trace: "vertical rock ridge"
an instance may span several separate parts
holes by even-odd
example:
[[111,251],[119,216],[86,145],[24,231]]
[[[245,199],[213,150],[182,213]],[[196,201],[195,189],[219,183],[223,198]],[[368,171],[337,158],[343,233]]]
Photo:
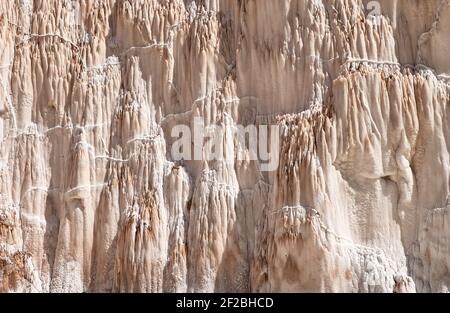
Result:
[[[450,281],[448,242],[449,149],[448,110],[450,102],[448,49],[450,2],[446,0],[377,0],[374,15],[370,1],[264,0],[108,0],[102,1],[8,0],[0,2],[0,292],[277,292],[281,291],[364,292],[448,292]],[[172,127],[183,124],[193,129],[200,120],[209,135],[227,129],[216,145],[233,160],[213,159],[203,150],[200,159],[174,159]],[[252,159],[252,150],[243,145],[235,131],[240,126],[279,126],[278,169],[264,173],[262,161]],[[204,143],[191,140],[192,153]]]

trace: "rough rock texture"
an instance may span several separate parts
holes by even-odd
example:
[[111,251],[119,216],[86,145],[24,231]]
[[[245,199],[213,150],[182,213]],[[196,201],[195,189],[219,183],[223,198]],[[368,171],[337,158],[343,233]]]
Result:
[[[347,0],[79,0],[79,11],[73,9],[73,0],[1,0],[0,13],[0,292],[181,292],[228,291],[277,292],[281,291],[360,292],[447,292],[450,288],[450,34],[450,0],[379,0],[380,16],[370,15],[370,1]],[[186,161],[178,164],[171,157],[171,126],[191,123],[199,116],[212,130],[221,125],[278,124],[282,128],[278,170],[268,173],[260,171],[259,161]],[[246,152],[231,135],[223,137],[223,146]]]

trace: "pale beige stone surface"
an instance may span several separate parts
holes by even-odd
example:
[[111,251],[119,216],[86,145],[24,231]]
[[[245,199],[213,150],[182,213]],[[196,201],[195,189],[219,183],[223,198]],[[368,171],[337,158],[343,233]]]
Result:
[[[1,0],[0,13],[0,292],[235,292],[240,291],[263,292],[449,292],[450,286],[450,127],[450,0],[379,0],[380,16],[371,18],[368,0],[80,0],[80,14],[74,14],[71,0]],[[186,161],[178,165],[171,157],[171,126],[192,123],[197,116],[213,128],[223,125],[278,123],[282,129],[278,170],[268,173],[261,172],[259,162]],[[223,147],[238,147],[234,137],[225,136]]]

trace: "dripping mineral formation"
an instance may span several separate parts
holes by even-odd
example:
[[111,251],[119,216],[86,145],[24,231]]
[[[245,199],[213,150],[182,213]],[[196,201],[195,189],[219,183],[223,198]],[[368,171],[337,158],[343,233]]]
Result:
[[[450,0],[64,0],[1,0],[0,13],[0,292],[392,292],[448,292],[450,284]],[[228,161],[207,159],[177,161],[170,155],[174,141],[170,131],[177,125],[189,125],[201,118],[208,129],[254,125],[276,125],[280,127],[279,166],[273,171],[262,171],[260,162],[251,158],[248,148],[233,136],[224,135],[220,146],[242,156]]]

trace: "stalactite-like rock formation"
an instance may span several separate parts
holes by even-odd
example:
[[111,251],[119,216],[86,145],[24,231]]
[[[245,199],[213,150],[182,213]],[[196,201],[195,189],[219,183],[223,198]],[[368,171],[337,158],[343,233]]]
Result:
[[[0,9],[0,292],[353,292],[448,292],[450,288],[450,83],[450,0],[76,0],[3,0]],[[249,125],[277,125],[279,130],[278,168],[268,173],[231,131],[224,134],[219,144],[227,154],[244,156],[227,160],[191,159],[175,160],[171,152],[175,140],[170,133],[175,125],[188,125],[192,130],[199,119],[211,133]],[[192,151],[200,144],[192,141]]]

